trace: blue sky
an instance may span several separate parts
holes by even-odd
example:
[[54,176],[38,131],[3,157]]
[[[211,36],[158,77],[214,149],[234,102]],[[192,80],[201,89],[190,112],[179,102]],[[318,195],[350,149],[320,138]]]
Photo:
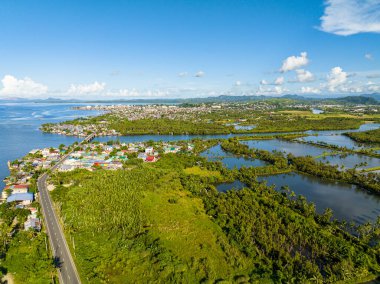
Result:
[[24,1],[2,0],[0,4],[0,97],[128,98],[213,96],[223,94],[241,95],[248,94],[280,95],[289,93],[323,95],[372,93],[380,91],[380,0],[291,0],[169,1],[152,0],[126,1]]

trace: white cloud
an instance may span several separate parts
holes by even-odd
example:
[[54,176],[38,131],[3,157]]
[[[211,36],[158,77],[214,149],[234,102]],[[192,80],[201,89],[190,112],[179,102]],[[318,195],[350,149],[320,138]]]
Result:
[[241,84],[241,81],[236,81],[235,84],[235,86],[241,86],[242,82]]
[[269,83],[265,80],[261,80],[260,83],[262,85],[268,85]]
[[206,74],[202,71],[199,71],[193,76],[198,77],[202,77]]
[[280,95],[286,92],[290,92],[289,91],[288,89],[281,86],[279,86],[269,87],[260,85],[256,93],[258,95]]
[[327,0],[324,14],[321,18],[321,24],[320,29],[325,32],[346,36],[361,33],[369,32],[376,33],[380,33],[380,0]]
[[177,75],[180,77],[184,77],[188,76],[188,73],[186,72],[181,72]]
[[368,87],[369,88],[367,88],[369,92],[380,92],[380,84],[377,84],[373,82],[370,81],[367,83]]
[[370,79],[380,78],[380,73],[371,73],[373,74],[369,74],[366,76],[369,80]]
[[282,77],[278,77],[274,82],[275,85],[282,85],[285,81],[284,77],[280,76]]
[[365,59],[369,60],[373,60],[373,58],[372,54],[368,53],[364,55]]
[[282,66],[280,70],[281,72],[285,72],[297,69],[301,67],[306,66],[309,62],[308,58],[307,57],[307,53],[302,51],[301,56],[291,56],[287,58],[283,61]]
[[304,85],[301,89],[301,93],[306,94],[320,94],[321,92],[321,90],[319,88],[307,86],[305,87]]
[[106,85],[104,82],[100,83],[96,81],[94,83],[90,84],[71,84],[69,90],[68,88],[68,93],[73,94],[85,94],[98,93],[104,90]]
[[348,93],[362,93],[364,92],[364,88],[361,86],[342,86],[340,89],[341,92]]
[[48,90],[48,86],[36,82],[31,79],[32,78],[26,77],[23,79],[18,79],[11,75],[5,75],[1,81],[3,86],[3,87],[0,91],[0,95],[13,95],[23,97],[31,97],[46,94]]
[[368,91],[373,92],[380,92],[380,85],[372,85],[368,87]]
[[330,73],[327,78],[328,80],[328,88],[330,92],[334,92],[335,91],[337,87],[342,85],[347,81],[347,77],[348,77],[347,73],[343,71],[341,67],[335,67],[331,69]]
[[297,81],[300,82],[309,82],[314,81],[314,75],[309,71],[303,69],[300,69],[296,70],[297,77]]
[[158,90],[160,89],[154,90],[149,90],[151,89],[145,90],[139,90],[132,88],[134,89],[121,89],[112,91],[108,91],[106,95],[109,98],[162,98],[170,96],[172,93],[172,91],[168,89],[166,90]]

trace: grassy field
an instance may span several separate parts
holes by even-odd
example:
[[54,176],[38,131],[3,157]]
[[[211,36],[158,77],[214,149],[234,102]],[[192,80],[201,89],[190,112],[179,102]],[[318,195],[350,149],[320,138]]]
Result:
[[203,169],[198,166],[193,166],[195,167],[192,167],[184,169],[184,171],[186,174],[193,175],[197,175],[203,177],[209,177],[222,178],[222,177],[219,171],[212,171],[205,169]]

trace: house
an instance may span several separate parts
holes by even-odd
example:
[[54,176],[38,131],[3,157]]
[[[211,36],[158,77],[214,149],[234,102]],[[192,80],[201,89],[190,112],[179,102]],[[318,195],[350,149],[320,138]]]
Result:
[[74,165],[70,165],[62,164],[58,169],[58,171],[62,172],[66,172],[71,171],[75,169],[75,166]]
[[137,158],[145,160],[147,157],[148,156],[144,153],[139,153]]
[[147,162],[156,162],[157,158],[154,156],[147,156],[145,160]]
[[11,194],[7,199],[7,203],[14,202],[20,203],[23,205],[28,205],[32,203],[34,199],[34,194],[32,193],[18,193],[14,194]]
[[27,193],[29,188],[28,189],[28,185],[17,184],[19,185],[14,185],[10,187],[12,190],[12,194],[23,193]]
[[41,223],[40,219],[31,215],[29,215],[26,222],[24,223],[24,227],[25,231],[29,230],[30,229],[37,230],[35,231],[40,231],[41,229]]
[[145,149],[145,153],[148,154],[153,154],[154,150],[154,148],[152,147],[146,147]]

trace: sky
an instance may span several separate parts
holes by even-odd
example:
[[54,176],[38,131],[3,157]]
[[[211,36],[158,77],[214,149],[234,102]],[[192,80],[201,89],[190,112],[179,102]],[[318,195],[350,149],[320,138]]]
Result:
[[149,0],[130,1],[62,0],[1,0],[0,5],[0,98],[45,98],[49,97],[83,99],[177,98],[228,95],[273,95],[294,94],[320,96],[324,95],[380,93],[380,0],[202,0]]

